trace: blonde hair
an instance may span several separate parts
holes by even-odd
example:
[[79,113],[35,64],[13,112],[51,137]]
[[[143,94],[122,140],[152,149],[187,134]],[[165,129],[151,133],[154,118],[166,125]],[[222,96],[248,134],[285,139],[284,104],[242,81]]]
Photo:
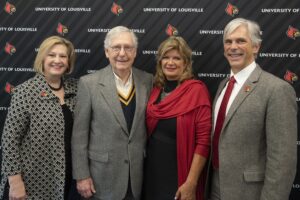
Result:
[[155,76],[154,77],[154,85],[158,87],[164,87],[166,80],[166,78],[163,72],[161,62],[166,53],[170,51],[171,50],[177,50],[180,55],[183,59],[185,64],[186,64],[186,68],[181,76],[178,81],[179,84],[186,80],[191,79],[195,76],[193,76],[192,63],[192,51],[191,49],[183,38],[179,36],[171,36],[161,43],[158,49],[157,57],[156,72]]
[[44,66],[44,60],[48,53],[51,48],[56,45],[64,45],[67,47],[68,63],[68,68],[65,73],[68,74],[69,74],[73,71],[75,62],[75,50],[73,44],[68,40],[59,36],[53,36],[46,38],[41,44],[40,46],[34,62],[34,70],[38,73],[43,74]]

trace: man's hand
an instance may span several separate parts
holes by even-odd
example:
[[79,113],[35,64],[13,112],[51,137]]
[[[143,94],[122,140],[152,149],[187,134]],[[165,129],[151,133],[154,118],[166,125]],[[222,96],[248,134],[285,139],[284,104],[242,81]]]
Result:
[[77,180],[77,189],[80,194],[85,198],[89,198],[95,193],[96,193],[93,182],[92,178],[88,177],[90,178],[85,179]]

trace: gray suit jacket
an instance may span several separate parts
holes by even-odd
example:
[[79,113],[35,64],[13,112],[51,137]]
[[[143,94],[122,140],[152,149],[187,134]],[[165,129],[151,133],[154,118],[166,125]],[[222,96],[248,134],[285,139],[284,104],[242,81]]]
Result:
[[[264,71],[258,65],[245,83],[239,92],[232,104],[225,119],[221,133],[219,143],[219,161],[220,191],[222,200],[288,200],[289,195],[296,171],[297,148],[296,144],[297,136],[297,108],[295,92],[293,88],[286,82]],[[228,80],[228,79],[221,82],[214,101],[214,108],[217,99]]]
[[130,132],[128,132],[126,122],[117,92],[114,76],[110,65],[92,74],[84,76],[80,79],[78,89],[78,101],[75,108],[75,115],[72,140],[73,175],[76,180],[92,177],[96,189],[95,198],[108,200],[123,199],[126,193],[130,174],[131,187],[135,199],[140,199],[141,188],[142,184],[144,149],[146,140],[145,111],[146,105],[152,86],[152,75],[137,69],[133,67],[133,78],[136,89],[136,107],[132,127]]

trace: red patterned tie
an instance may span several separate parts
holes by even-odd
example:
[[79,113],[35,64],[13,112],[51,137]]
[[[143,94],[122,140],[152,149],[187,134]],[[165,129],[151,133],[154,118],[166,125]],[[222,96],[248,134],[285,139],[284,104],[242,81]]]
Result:
[[218,151],[219,139],[223,125],[226,113],[227,104],[233,89],[235,81],[234,76],[232,76],[229,81],[228,85],[221,103],[217,117],[215,129],[213,139],[213,154],[212,163],[214,168],[217,169],[219,168],[219,155]]

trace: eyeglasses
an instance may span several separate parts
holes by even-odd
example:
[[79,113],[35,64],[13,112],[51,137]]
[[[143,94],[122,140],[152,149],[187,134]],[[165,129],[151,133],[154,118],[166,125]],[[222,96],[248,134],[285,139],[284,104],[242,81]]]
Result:
[[118,53],[121,51],[122,47],[126,53],[132,53],[134,51],[135,47],[131,46],[112,46],[110,47],[114,53]]

